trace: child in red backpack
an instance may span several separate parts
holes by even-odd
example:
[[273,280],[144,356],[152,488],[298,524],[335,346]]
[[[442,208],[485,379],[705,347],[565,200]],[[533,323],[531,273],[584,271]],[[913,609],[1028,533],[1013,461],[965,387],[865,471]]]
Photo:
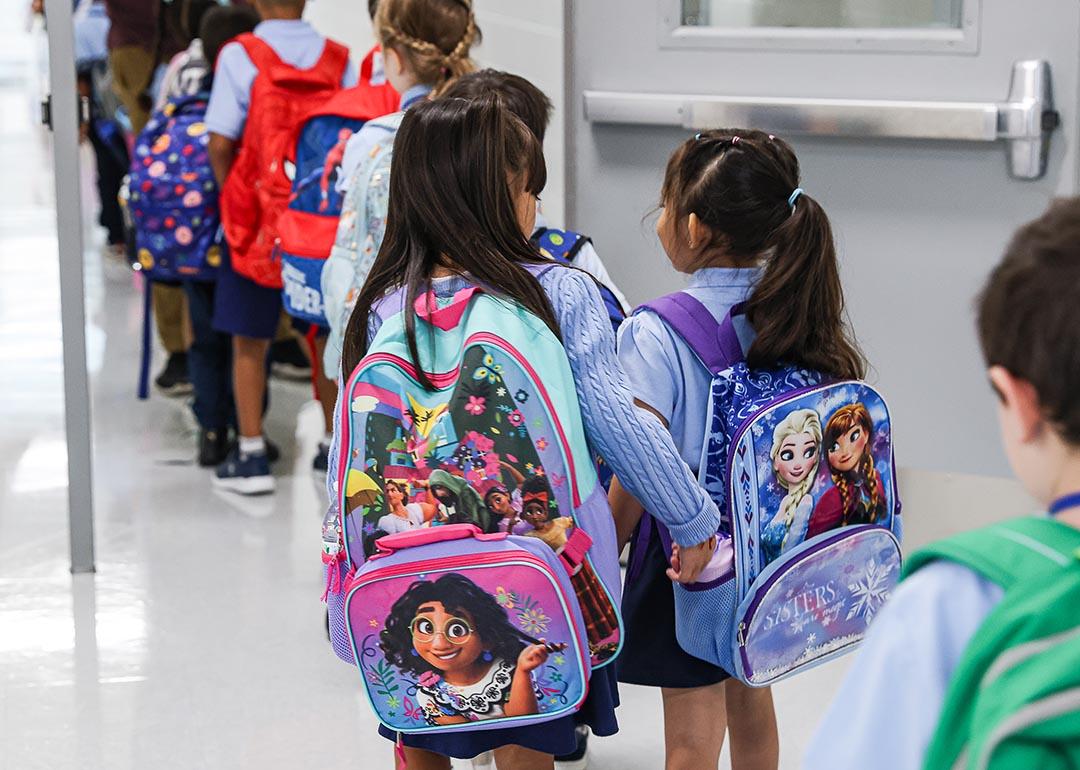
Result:
[[[258,120],[248,121],[253,95],[268,94],[269,71],[285,67],[326,87],[327,93],[339,86],[354,86],[357,77],[343,46],[325,39],[302,19],[305,0],[254,0],[263,21],[250,36],[243,36],[221,49],[206,119],[209,132],[211,161],[222,190],[222,219],[229,245],[229,260],[222,264],[215,301],[214,327],[234,337],[233,375],[238,422],[238,445],[216,472],[215,485],[244,494],[270,493],[275,489],[262,430],[262,416],[267,389],[266,358],[282,309],[280,275],[274,275],[272,224],[275,203],[284,208],[289,182],[281,175],[286,197],[279,201],[266,183],[252,184],[252,154],[263,151],[269,143],[285,141],[278,111],[264,107],[251,113]],[[281,92],[271,94],[280,100]]]

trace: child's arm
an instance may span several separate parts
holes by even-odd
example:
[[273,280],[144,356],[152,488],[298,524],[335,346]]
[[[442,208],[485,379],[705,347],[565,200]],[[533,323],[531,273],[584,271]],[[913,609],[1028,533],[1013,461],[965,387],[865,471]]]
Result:
[[208,149],[210,161],[219,189],[223,189],[227,177],[235,160],[237,145],[236,141],[220,134],[210,133]]
[[[638,524],[645,510],[638,500],[625,489],[617,477],[612,477],[608,498],[613,517],[615,521],[617,540],[617,546],[620,552],[626,545]],[[635,405],[652,413],[667,429],[668,423],[664,418],[647,404],[635,398]]]
[[636,407],[627,384],[627,379],[616,355],[614,335],[598,289],[590,276],[565,268],[553,268],[541,276],[561,327],[563,342],[571,365],[589,441],[618,476],[624,486],[667,526],[674,540],[688,552],[679,579],[691,583],[709,558],[698,559],[695,546],[707,547],[719,526],[720,514],[715,504],[698,484],[694,475],[680,457],[669,433],[652,415]]

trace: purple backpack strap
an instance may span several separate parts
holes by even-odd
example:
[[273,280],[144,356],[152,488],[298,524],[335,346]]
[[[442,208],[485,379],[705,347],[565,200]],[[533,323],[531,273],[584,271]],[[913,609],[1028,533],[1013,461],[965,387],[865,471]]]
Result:
[[643,304],[638,309],[647,309],[657,314],[681,337],[712,374],[717,374],[745,359],[733,322],[733,317],[741,313],[742,304],[733,307],[722,322],[717,322],[711,312],[696,298],[685,292],[676,292]]

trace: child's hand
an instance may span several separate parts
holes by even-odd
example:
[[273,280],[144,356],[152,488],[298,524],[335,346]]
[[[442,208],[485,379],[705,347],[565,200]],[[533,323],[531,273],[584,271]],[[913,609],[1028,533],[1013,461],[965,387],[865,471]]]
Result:
[[715,551],[717,539],[713,536],[707,540],[688,548],[682,548],[676,544],[672,545],[671,567],[666,572],[669,579],[685,584],[695,582],[698,576],[709,563]]

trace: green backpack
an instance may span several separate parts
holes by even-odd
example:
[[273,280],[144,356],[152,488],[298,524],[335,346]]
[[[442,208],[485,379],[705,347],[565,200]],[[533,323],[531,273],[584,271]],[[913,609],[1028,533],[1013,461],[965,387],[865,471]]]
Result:
[[909,559],[902,574],[906,577],[929,563],[943,558],[963,565],[1006,590],[1002,601],[987,617],[964,652],[950,683],[936,732],[927,751],[924,770],[1077,770],[1080,766],[1080,530],[1046,517],[1024,517],[954,537],[924,548]]

